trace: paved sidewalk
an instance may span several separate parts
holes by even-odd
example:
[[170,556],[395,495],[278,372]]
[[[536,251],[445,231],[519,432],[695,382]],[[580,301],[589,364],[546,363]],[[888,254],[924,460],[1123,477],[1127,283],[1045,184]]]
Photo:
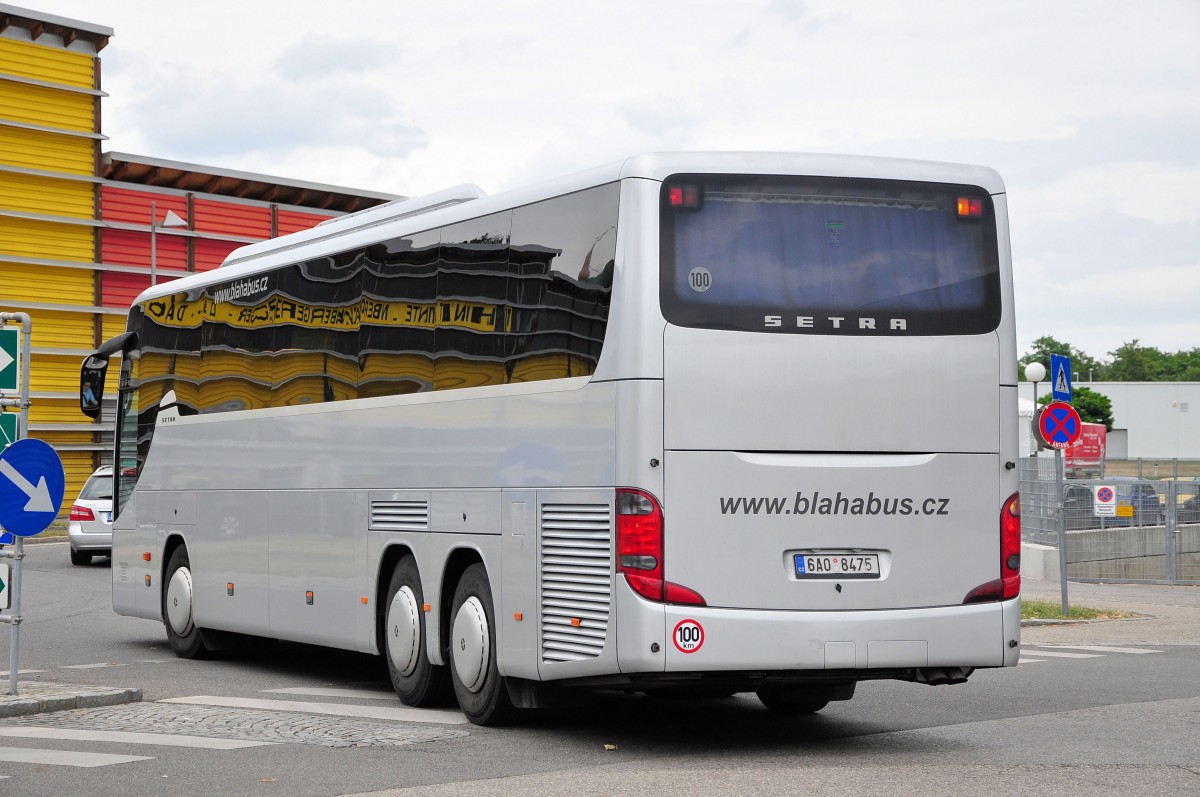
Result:
[[[1136,617],[1129,619],[1088,621],[1051,625],[1026,625],[1022,630],[1022,639],[1027,642],[1073,644],[1093,644],[1114,643],[1156,645],[1200,645],[1200,587],[1132,584],[1103,584],[1067,582],[1068,604],[1101,609],[1113,609],[1133,613]],[[1061,586],[1058,580],[1022,579],[1022,596],[1057,602],[1061,600]]]

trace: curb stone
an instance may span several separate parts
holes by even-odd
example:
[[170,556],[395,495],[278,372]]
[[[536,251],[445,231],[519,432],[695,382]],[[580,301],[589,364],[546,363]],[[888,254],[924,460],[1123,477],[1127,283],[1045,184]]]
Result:
[[24,687],[26,694],[22,694],[22,686],[18,685],[18,695],[0,695],[0,719],[84,708],[94,708],[142,701],[143,695],[141,688],[111,688],[27,682]]

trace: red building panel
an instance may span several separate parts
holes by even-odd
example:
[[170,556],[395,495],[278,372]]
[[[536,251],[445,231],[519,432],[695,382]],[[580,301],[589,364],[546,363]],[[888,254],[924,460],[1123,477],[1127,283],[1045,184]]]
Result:
[[102,297],[101,304],[106,307],[126,308],[130,307],[137,296],[150,285],[150,274],[133,274],[118,272],[104,272],[101,276],[101,291]]
[[279,209],[277,215],[278,235],[283,235],[311,228],[323,221],[336,216],[322,215]]
[[234,242],[206,239],[196,239],[194,252],[195,268],[197,272],[207,271],[220,266],[229,253],[246,244]]
[[262,207],[196,198],[193,203],[194,213],[194,229],[200,232],[265,239],[270,237],[271,229],[270,207]]
[[[109,229],[102,229],[101,234],[101,258],[104,263],[119,265],[150,266],[151,260],[151,244],[149,231],[143,232]],[[187,263],[185,238],[161,231],[156,234],[157,266],[161,268],[186,269]]]
[[151,203],[155,204],[155,212],[160,222],[169,210],[173,211],[183,219],[187,220],[187,197],[182,195],[171,195],[138,191],[103,185],[101,189],[101,220],[124,222],[149,226],[151,221]]

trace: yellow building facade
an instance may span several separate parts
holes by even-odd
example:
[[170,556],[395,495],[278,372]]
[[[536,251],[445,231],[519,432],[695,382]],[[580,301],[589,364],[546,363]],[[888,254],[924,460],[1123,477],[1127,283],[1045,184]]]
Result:
[[[311,226],[331,216],[385,202],[397,197],[102,151],[100,52],[115,34],[110,28],[0,4],[0,312],[25,312],[32,318],[29,435],[48,442],[58,451],[68,478],[62,516],[92,471],[111,459],[112,409],[94,423],[80,413],[78,403],[79,367],[84,356],[123,328],[131,299],[154,278],[161,281],[218,266],[224,255],[238,246]],[[151,208],[157,208],[158,224],[169,208],[187,221],[184,229],[152,229]],[[151,237],[157,237],[157,269],[151,269]]]

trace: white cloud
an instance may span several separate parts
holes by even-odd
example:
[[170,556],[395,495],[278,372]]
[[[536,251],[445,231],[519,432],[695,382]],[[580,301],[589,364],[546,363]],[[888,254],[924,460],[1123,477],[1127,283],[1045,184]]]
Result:
[[103,54],[107,148],[408,195],[473,181],[490,192],[595,165],[642,150],[710,148],[833,151],[984,163],[999,168],[1009,189],[1021,344],[1051,332],[1094,354],[1133,338],[1164,348],[1200,346],[1197,286],[1186,274],[1200,251],[1200,153],[1194,144],[1200,134],[1200,3],[1184,0],[1131,5],[1127,0],[1018,0],[992,4],[880,0],[751,0],[735,3],[718,0],[617,0],[588,4],[525,0],[497,5],[464,0],[419,4],[361,0],[332,6],[315,0],[208,0],[202,4],[148,7],[136,0],[43,0],[49,13],[111,26],[117,34]]

